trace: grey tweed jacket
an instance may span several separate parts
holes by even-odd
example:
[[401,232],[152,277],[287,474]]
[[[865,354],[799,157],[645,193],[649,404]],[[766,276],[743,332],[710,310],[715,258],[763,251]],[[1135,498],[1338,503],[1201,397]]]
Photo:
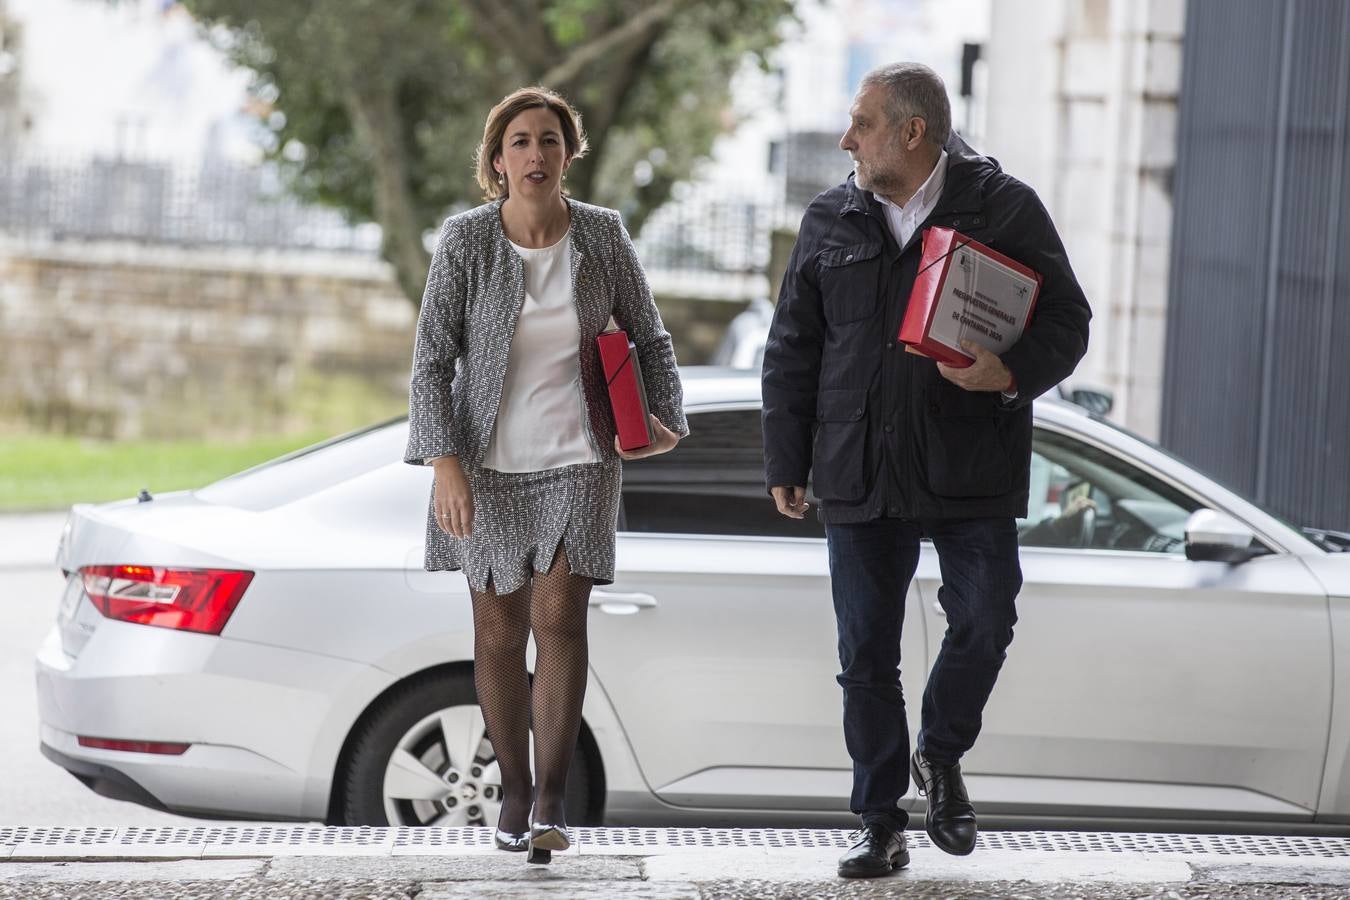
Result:
[[[525,296],[524,263],[510,245],[502,228],[499,199],[445,220],[434,252],[417,326],[410,389],[409,437],[404,462],[421,465],[438,456],[457,455],[465,465],[480,466],[491,437],[502,393],[510,346]],[[670,334],[665,330],[633,246],[617,211],[570,200],[572,252],[571,276],[579,329],[580,373],[591,436],[600,460],[613,460],[615,431],[604,377],[595,340],[613,318],[636,345],[651,411],[672,431],[687,435],[682,391]]]

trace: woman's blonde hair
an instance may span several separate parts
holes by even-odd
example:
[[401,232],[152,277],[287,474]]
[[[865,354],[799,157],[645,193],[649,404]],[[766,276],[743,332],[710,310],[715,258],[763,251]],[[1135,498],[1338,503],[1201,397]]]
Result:
[[556,92],[540,86],[533,86],[519,89],[506,96],[491,109],[486,121],[482,140],[476,152],[477,179],[486,199],[491,200],[507,196],[509,192],[508,185],[499,180],[492,161],[501,153],[505,130],[511,121],[523,111],[536,108],[551,109],[559,118],[566,155],[573,161],[587,153],[588,143],[582,127],[580,114]]

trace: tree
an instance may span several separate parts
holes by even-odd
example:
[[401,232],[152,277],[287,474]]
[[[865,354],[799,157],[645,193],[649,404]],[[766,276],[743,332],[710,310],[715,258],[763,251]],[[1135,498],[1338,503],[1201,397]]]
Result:
[[254,93],[274,110],[267,120],[274,142],[268,153],[283,167],[298,195],[339,207],[354,221],[377,221],[383,229],[383,256],[393,265],[401,288],[414,303],[419,303],[429,260],[422,237],[449,211],[479,200],[472,159],[488,108],[513,87],[540,83],[559,91],[580,108],[593,150],[569,170],[568,187],[578,198],[619,208],[634,230],[706,153],[725,122],[731,76],[750,54],[760,60],[778,41],[778,23],[791,13],[792,0],[307,0],[184,0],[215,42],[239,64],[255,72]]

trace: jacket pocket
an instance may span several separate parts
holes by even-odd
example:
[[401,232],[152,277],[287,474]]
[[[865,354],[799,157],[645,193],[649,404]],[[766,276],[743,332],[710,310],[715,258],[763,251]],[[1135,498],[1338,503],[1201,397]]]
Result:
[[878,308],[879,302],[881,242],[870,242],[821,251],[817,257],[817,270],[825,318],[832,326],[869,318]]
[[862,499],[866,486],[865,458],[867,431],[865,390],[838,389],[820,391],[817,404],[817,423],[812,462],[814,492],[820,500],[850,502]]
[[928,387],[924,420],[926,440],[926,466],[930,490],[936,495],[953,498],[974,498],[998,496],[1010,490],[1012,469],[1000,431],[994,394],[966,391],[954,385],[938,384]]

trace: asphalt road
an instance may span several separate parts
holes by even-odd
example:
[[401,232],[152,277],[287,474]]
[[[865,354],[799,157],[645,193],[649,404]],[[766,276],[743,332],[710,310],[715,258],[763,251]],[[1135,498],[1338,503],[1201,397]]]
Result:
[[0,516],[0,774],[0,825],[169,825],[196,824],[200,821],[169,815],[133,804],[101,798],[39,753],[38,728],[32,656],[54,622],[63,582],[52,560],[64,517],[61,513],[25,516]]

